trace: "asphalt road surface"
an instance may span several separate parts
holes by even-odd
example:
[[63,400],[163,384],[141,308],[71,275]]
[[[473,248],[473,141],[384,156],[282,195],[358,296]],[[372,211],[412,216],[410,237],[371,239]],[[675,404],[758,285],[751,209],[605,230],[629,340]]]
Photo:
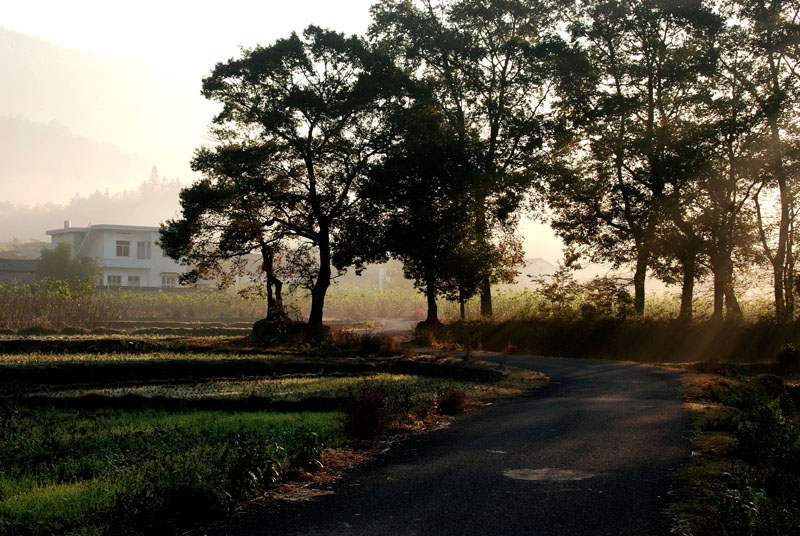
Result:
[[679,376],[659,369],[627,364],[583,360],[508,356],[508,363],[541,371],[551,377],[551,384],[532,395],[499,402],[458,418],[449,428],[409,438],[326,488],[333,493],[302,503],[280,503],[251,510],[205,533],[212,535],[516,535],[669,535],[669,521],[665,512],[670,474],[689,456],[688,419],[681,408]]

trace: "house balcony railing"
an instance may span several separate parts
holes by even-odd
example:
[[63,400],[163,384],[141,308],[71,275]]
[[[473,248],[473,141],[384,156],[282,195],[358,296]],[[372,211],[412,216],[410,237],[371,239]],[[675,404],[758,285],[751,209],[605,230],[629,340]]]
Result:
[[101,258],[100,263],[102,267],[111,268],[125,268],[148,269],[152,268],[152,260],[131,258],[132,257],[118,257],[116,258]]

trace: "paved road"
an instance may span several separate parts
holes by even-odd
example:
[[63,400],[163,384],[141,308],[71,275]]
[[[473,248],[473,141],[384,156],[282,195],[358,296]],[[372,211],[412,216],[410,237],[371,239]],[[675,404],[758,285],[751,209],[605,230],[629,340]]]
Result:
[[207,534],[266,535],[515,535],[668,535],[669,525],[663,510],[667,506],[668,476],[688,456],[687,417],[681,409],[679,379],[675,374],[643,366],[582,360],[509,356],[508,363],[543,371],[551,377],[551,385],[528,397],[502,401],[459,418],[451,427],[404,441],[330,487],[334,493],[306,503],[278,504],[250,512]]

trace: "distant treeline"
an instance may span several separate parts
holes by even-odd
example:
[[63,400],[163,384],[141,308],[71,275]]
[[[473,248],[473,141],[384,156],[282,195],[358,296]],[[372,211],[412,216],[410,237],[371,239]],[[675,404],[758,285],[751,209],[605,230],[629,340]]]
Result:
[[149,179],[144,180],[140,186],[133,190],[113,193],[97,191],[87,196],[75,195],[66,205],[49,203],[31,206],[0,202],[0,242],[19,243],[47,239],[44,231],[63,227],[64,220],[69,220],[75,226],[85,226],[89,224],[121,224],[154,226],[174,214],[178,209],[178,195],[183,185],[178,179],[171,180],[159,175],[154,166]]

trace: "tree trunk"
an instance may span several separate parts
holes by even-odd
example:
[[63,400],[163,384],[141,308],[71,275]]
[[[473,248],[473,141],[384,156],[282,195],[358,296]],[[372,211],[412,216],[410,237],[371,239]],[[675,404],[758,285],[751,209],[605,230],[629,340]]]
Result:
[[426,325],[431,326],[439,323],[438,314],[438,307],[436,301],[437,292],[435,278],[430,275],[426,276],[427,316],[425,322]]
[[481,311],[481,315],[485,317],[493,317],[493,311],[491,289],[491,285],[488,279],[482,283],[480,293]]
[[267,293],[267,311],[266,318],[271,321],[275,316],[275,305],[273,291],[273,274],[274,252],[273,248],[263,243],[261,244],[262,264],[262,270],[265,274],[266,280],[265,284]]
[[466,318],[465,311],[465,304],[466,300],[463,291],[460,291],[459,294],[460,320],[464,322]]
[[321,228],[318,241],[319,255],[319,272],[315,283],[311,291],[311,309],[308,322],[310,334],[316,340],[321,341],[324,337],[323,315],[324,303],[327,290],[330,286],[331,274],[331,260],[330,241],[327,229]]
[[787,266],[784,270],[784,285],[785,307],[785,315],[788,322],[793,320],[795,312],[795,300],[794,289],[795,287],[794,266]]
[[[787,293],[793,290],[785,288],[785,264],[788,252],[790,221],[790,205],[792,201],[792,195],[789,189],[786,171],[783,164],[783,143],[778,122],[777,114],[772,114],[767,117],[771,133],[774,171],[775,179],[778,185],[780,197],[780,218],[778,230],[778,243],[772,261],[773,267],[776,319],[778,323],[785,323],[790,320],[787,308]],[[781,89],[775,88],[776,95]]]
[[713,288],[713,310],[711,318],[712,322],[720,322],[723,320],[724,292],[723,277],[718,268],[714,268],[712,264],[712,269],[714,277]]
[[278,279],[273,277],[274,295],[274,302],[276,314],[279,318],[284,319],[287,317],[282,298],[282,290],[283,282]]
[[728,286],[725,290],[726,320],[737,321],[742,320],[743,316],[739,303],[732,286]]
[[274,248],[266,244],[261,243],[262,265],[262,270],[265,274],[266,278],[267,302],[267,313],[266,318],[269,320],[284,320],[286,316],[284,312],[281,292],[282,284],[274,275]]
[[697,252],[691,248],[686,252],[683,264],[683,275],[681,301],[679,320],[688,324],[692,322],[693,308],[693,293],[695,280],[696,262]]
[[722,290],[725,298],[726,320],[731,321],[740,321],[743,317],[741,309],[733,287],[733,262],[729,256],[724,259],[722,267],[722,272],[723,276],[722,283]]
[[634,275],[634,310],[637,315],[643,315],[645,308],[645,287],[646,275],[648,264],[649,252],[640,250],[637,253],[636,267]]

